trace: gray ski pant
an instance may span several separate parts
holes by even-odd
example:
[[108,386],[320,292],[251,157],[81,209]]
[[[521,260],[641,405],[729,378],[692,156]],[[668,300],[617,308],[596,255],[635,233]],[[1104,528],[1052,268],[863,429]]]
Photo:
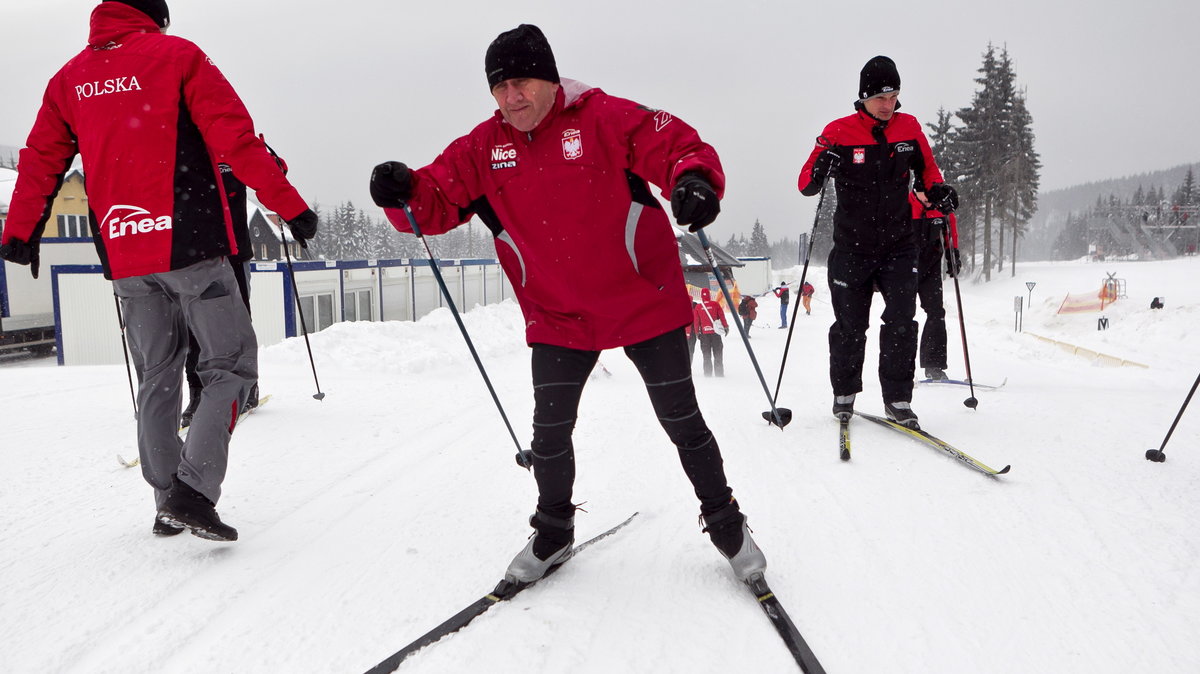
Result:
[[[173,474],[216,504],[226,474],[229,441],[240,410],[250,388],[257,380],[257,341],[233,273],[225,257],[199,262],[183,269],[115,280],[114,289],[120,299],[131,356],[138,378],[138,449],[144,478],[154,488],[156,507],[161,507]],[[197,370],[203,384],[201,400],[185,440],[179,438],[183,368],[188,349],[189,328],[201,347]]]

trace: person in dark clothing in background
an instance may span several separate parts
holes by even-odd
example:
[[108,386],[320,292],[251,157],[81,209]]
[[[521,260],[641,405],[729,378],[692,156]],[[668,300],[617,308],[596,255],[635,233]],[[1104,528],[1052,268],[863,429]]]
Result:
[[[252,313],[250,301],[250,262],[254,257],[253,247],[248,225],[246,185],[234,175],[231,166],[221,162],[218,166],[221,175],[238,251],[228,257],[240,294],[248,313]],[[197,371],[200,349],[194,333],[189,330],[189,348],[185,363],[185,376],[189,391],[189,402],[181,415],[181,427],[188,427],[199,405],[203,388],[203,383]],[[240,411],[245,412],[259,405],[259,388],[257,379],[248,393]],[[286,177],[288,170],[286,162],[266,143],[263,135],[258,135]]]
[[915,315],[917,255],[908,196],[911,187],[923,201],[950,212],[958,202],[954,188],[944,184],[927,139],[915,117],[897,111],[900,79],[895,63],[884,55],[871,58],[861,70],[855,113],[827,124],[803,168],[797,183],[802,195],[817,195],[826,177],[834,176],[837,198],[832,237],[834,244],[828,259],[829,288],[835,319],[829,331],[830,375],[834,396],[833,414],[841,419],[852,415],[856,393],[862,390],[862,370],[873,288],[877,286],[885,301],[880,332],[879,374],[886,416],[913,429],[919,425],[911,404],[917,340]]
[[780,300],[780,329],[787,329],[787,310],[790,299],[790,290],[785,282],[773,290],[774,295]]
[[953,213],[946,215],[921,203],[915,194],[910,194],[914,229],[919,251],[917,291],[921,308],[926,316],[921,332],[919,346],[919,367],[923,369],[926,378],[937,382],[948,379],[945,371],[948,365],[947,334],[943,296],[943,258],[946,263],[945,272],[955,278],[961,267],[957,243],[956,217]]
[[747,338],[750,338],[750,330],[757,317],[757,301],[752,295],[744,294],[741,298],[738,308],[738,313],[743,319],[745,329]]

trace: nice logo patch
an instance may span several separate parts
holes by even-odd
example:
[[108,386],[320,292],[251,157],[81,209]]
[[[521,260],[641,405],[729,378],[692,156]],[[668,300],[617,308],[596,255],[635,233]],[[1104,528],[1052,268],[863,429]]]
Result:
[[511,143],[506,143],[492,148],[490,157],[492,170],[511,168],[517,167],[517,152]]

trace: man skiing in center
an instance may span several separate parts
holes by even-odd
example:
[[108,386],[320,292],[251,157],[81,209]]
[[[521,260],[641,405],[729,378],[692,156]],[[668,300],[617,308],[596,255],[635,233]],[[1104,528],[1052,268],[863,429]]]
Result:
[[506,570],[507,581],[532,582],[571,556],[574,537],[574,452],[572,436],[583,386],[603,349],[622,347],[642,376],[658,419],[672,441],[699,501],[704,529],[742,581],[761,575],[767,567],[727,482],[719,448],[697,405],[684,329],[692,320],[691,300],[684,282],[675,235],[648,182],[670,197],[675,221],[695,231],[715,221],[725,180],[717,154],[691,127],[665,111],[651,109],[572,80],[560,79],[551,47],[537,26],[523,25],[499,35],[486,50],[485,73],[498,112],[447,148],[432,164],[414,171],[398,161],[378,165],[371,175],[371,195],[399,231],[412,231],[403,208],[410,208],[424,234],[442,234],[478,215],[495,237],[497,254],[523,311],[532,358],[534,401],[532,464],[539,492],[537,508],[529,523],[536,531]]
[[855,113],[827,124],[799,175],[798,188],[806,197],[818,194],[826,177],[834,175],[837,200],[832,238],[834,244],[828,259],[828,279],[835,320],[829,331],[830,375],[834,396],[833,414],[842,420],[852,414],[856,393],[862,390],[862,370],[873,290],[877,286],[885,301],[880,330],[879,376],[886,415],[898,423],[917,429],[918,419],[911,406],[918,329],[914,319],[917,284],[917,252],[908,197],[910,187],[925,204],[933,203],[948,212],[958,204],[955,189],[945,184],[917,118],[899,111],[900,78],[895,63],[886,56],[875,56],[862,67]]

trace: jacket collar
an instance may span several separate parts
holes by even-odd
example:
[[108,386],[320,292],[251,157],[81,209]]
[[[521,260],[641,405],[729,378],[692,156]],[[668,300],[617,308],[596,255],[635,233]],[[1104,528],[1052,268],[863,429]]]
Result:
[[102,2],[93,9],[90,20],[89,46],[94,49],[112,49],[120,46],[123,39],[133,33],[159,33],[160,29],[150,17],[133,7],[120,2]]

